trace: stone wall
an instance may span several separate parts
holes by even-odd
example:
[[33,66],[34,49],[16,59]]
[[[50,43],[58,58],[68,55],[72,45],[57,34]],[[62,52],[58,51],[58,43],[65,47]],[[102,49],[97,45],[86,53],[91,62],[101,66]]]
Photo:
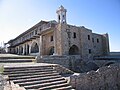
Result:
[[[93,58],[93,48],[92,35],[92,30],[88,29],[84,27],[80,27],[80,31],[81,37],[80,36],[81,40],[81,47],[82,57],[85,61],[89,61],[88,60]],[[90,49],[91,52],[89,52]],[[89,37],[89,38],[88,39],[88,37]]]
[[93,41],[92,39],[93,45],[93,50],[94,56],[99,56],[103,55],[103,48],[102,35],[94,33],[93,32],[92,37]]
[[97,64],[96,64],[93,62],[87,62],[83,60],[82,59],[80,56],[81,55],[68,55],[70,56],[65,55],[63,56],[54,55],[50,56],[44,56],[40,57],[42,56],[37,56],[36,59],[37,62],[40,63],[47,63],[54,64],[58,64],[71,70],[75,72],[80,73],[87,72],[91,70],[97,70],[98,68]]
[[40,57],[42,56],[37,56],[36,58],[38,63],[46,63],[57,64],[62,65],[62,66],[74,71],[77,69],[77,65],[78,67],[81,61],[81,59],[80,55],[76,55],[66,56],[61,56],[53,55],[51,56],[44,56]]
[[42,55],[49,55],[50,53],[51,46],[52,47],[54,47],[54,41],[51,41],[51,36],[53,36],[53,31],[51,32],[46,32],[48,33],[42,36],[43,40],[41,43],[42,43]]
[[120,64],[112,64],[112,65],[104,67],[99,68],[97,71],[92,71],[85,73],[81,73],[78,75],[74,75],[70,77],[70,84],[77,90],[120,90]]

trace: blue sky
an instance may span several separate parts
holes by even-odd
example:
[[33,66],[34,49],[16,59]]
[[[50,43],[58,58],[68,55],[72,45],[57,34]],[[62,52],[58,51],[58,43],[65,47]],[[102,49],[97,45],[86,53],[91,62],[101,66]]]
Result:
[[93,32],[102,34],[104,33],[108,33],[110,38],[110,50],[113,51],[120,51],[120,8],[120,0],[0,0],[0,42],[4,41],[5,42],[16,37],[17,36],[37,23],[41,20],[57,20],[56,9],[58,9],[59,6],[62,5],[67,9],[67,23],[74,25],[81,26],[85,26],[85,27],[93,30]]

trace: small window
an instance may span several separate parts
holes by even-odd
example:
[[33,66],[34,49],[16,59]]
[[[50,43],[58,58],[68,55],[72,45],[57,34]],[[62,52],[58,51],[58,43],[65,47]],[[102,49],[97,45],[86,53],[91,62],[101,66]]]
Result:
[[74,31],[73,36],[73,38],[76,38],[76,33]]
[[92,38],[92,42],[94,43],[94,38]]
[[88,40],[90,40],[90,35],[88,35]]
[[58,17],[60,21],[60,14]]
[[53,41],[53,36],[51,36],[50,41]]
[[97,43],[99,43],[99,39],[97,37]]
[[91,49],[89,49],[89,54],[91,54]]
[[64,19],[64,14],[63,17]]

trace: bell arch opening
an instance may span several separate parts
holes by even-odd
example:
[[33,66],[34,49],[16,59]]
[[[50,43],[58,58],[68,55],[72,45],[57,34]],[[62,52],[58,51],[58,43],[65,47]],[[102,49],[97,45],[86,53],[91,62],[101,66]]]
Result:
[[72,45],[69,50],[69,55],[79,55],[79,49],[76,45]]

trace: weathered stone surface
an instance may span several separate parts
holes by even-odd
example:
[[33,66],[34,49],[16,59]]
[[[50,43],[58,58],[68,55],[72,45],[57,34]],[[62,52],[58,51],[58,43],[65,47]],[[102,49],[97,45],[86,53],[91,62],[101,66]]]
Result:
[[4,86],[6,85],[6,81],[2,75],[0,73],[0,90],[4,90]]
[[55,65],[53,66],[54,68],[58,73],[63,75],[68,74],[73,74],[74,72],[60,65]]
[[116,64],[115,64],[113,65],[112,65],[104,67],[99,68],[97,71],[92,71],[85,73],[73,76],[71,76],[70,81],[71,85],[77,90],[120,90],[120,65]]

